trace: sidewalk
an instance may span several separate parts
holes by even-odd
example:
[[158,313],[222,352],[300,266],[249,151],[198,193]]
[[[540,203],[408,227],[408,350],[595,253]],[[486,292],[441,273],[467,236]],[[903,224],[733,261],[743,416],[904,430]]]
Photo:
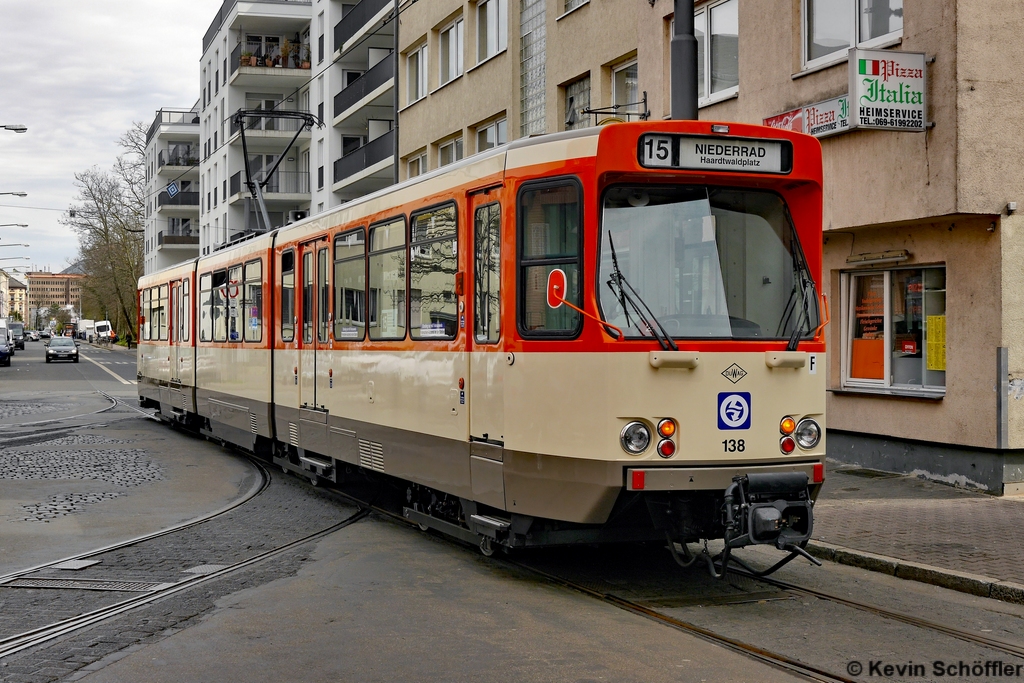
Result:
[[815,556],[892,575],[1024,604],[1024,544],[1018,541],[1024,525],[1024,498],[991,496],[911,477],[843,466],[834,467],[830,462],[823,490],[815,506],[814,540],[808,548]]

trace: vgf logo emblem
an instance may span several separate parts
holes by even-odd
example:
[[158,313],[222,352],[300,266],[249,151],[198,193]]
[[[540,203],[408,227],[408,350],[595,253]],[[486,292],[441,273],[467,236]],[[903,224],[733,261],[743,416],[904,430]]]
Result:
[[749,392],[720,392],[718,396],[718,429],[723,430],[744,430],[750,428],[751,416],[751,396]]

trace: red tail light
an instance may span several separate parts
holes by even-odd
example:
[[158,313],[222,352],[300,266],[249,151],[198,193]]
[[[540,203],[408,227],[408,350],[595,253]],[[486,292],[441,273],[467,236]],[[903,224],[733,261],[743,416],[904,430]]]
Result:
[[824,479],[824,463],[818,463],[813,466],[813,474],[812,476],[814,484],[818,484],[823,483]]
[[780,441],[780,449],[783,454],[791,454],[795,450],[796,444],[795,440],[789,436],[785,436]]
[[643,490],[645,487],[645,471],[641,470],[632,470],[632,490]]

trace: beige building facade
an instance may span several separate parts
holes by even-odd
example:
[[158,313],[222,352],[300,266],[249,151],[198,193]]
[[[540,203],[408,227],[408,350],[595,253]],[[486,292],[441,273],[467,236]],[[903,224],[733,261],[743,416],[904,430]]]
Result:
[[28,288],[28,306],[29,312],[44,311],[54,304],[61,307],[71,306],[77,312],[81,312],[81,284],[85,276],[77,273],[56,273],[39,271],[26,273]]
[[[1012,0],[983,3],[965,0],[712,0],[695,4],[695,23],[699,47],[700,119],[794,126],[787,115],[814,104],[844,97],[851,117],[860,105],[850,99],[851,78],[871,74],[871,62],[850,64],[849,48],[871,50],[875,61],[921,52],[924,131],[855,129],[821,138],[824,164],[824,288],[830,304],[828,387],[829,458],[892,471],[910,472],[999,493],[1024,492],[1024,268],[1024,217],[1024,173],[1020,164],[1024,120],[1016,113],[1024,85],[1015,74],[1024,59],[1024,14]],[[652,121],[670,117],[672,0],[436,0],[404,4],[399,39],[399,175],[405,179],[517,137],[648,115]],[[486,26],[493,4],[505,35],[493,45]],[[503,122],[504,136],[490,136],[496,122]]]

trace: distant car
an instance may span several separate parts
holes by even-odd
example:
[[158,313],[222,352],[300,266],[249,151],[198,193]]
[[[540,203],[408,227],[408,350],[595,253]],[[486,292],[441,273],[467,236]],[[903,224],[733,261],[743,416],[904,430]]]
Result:
[[27,338],[31,341],[40,341],[40,332],[32,330],[27,333]]
[[11,347],[6,335],[0,335],[0,365],[8,367],[11,365]]
[[68,337],[53,337],[47,346],[46,357],[46,362],[49,363],[54,360],[70,360],[76,363],[79,362],[78,346],[72,338]]
[[39,332],[41,339],[50,339],[51,335],[49,331],[47,330],[43,330]]

